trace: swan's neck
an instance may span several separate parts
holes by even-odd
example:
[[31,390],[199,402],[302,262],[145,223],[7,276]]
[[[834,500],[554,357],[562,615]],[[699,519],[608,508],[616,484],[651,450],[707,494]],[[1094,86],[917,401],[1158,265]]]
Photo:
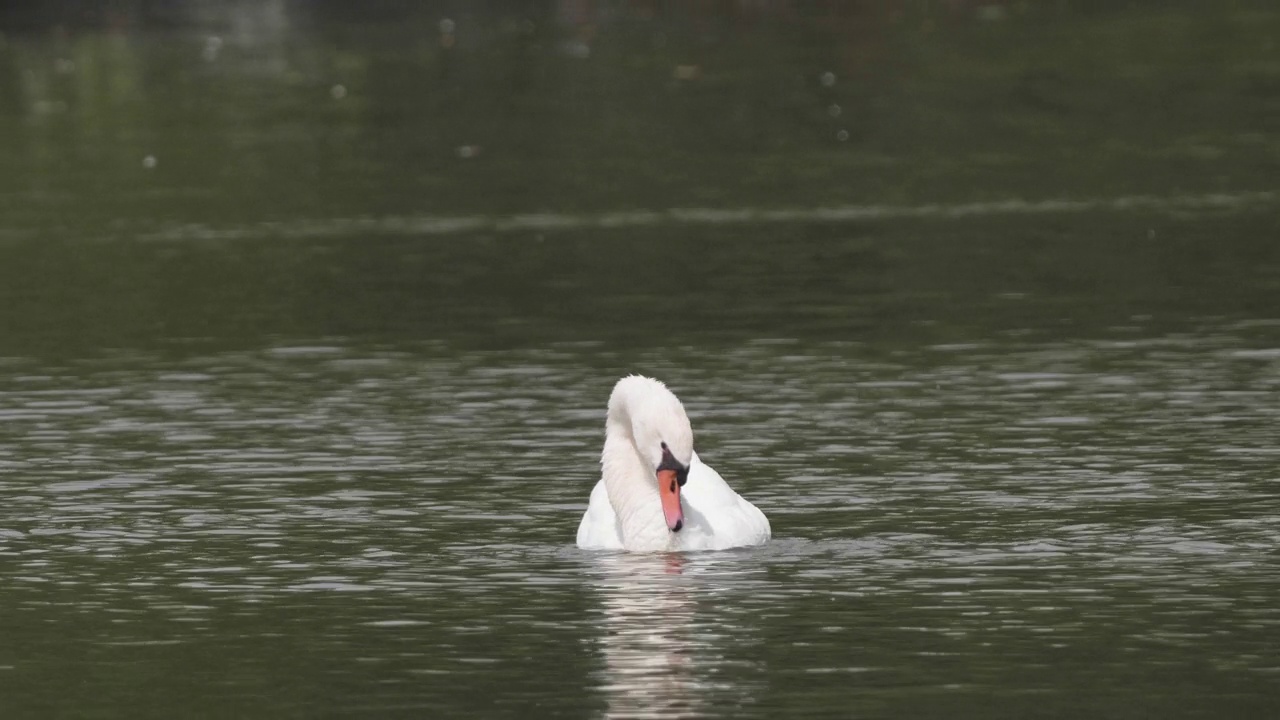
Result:
[[614,422],[611,418],[606,427],[606,436],[602,459],[602,473],[608,497],[620,524],[623,544],[626,549],[636,551],[673,549],[675,541],[665,522],[656,479],[639,453],[631,434],[629,423]]

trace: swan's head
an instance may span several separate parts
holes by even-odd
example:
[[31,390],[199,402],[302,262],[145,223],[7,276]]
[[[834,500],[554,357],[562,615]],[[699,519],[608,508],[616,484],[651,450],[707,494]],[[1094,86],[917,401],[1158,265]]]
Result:
[[628,376],[616,384],[609,403],[609,422],[629,426],[630,436],[637,452],[645,463],[658,487],[667,526],[671,532],[678,532],[683,526],[683,513],[680,502],[680,489],[686,482],[693,455],[693,437],[690,423],[680,400],[660,381],[640,376]]

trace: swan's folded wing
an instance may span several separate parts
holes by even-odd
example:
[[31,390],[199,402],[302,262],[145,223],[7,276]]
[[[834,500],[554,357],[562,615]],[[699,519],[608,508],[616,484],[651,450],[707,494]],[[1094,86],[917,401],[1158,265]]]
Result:
[[623,549],[619,522],[608,497],[603,480],[600,480],[592,491],[588,508],[584,514],[577,533],[577,545],[584,549],[600,549],[619,550]]
[[695,453],[691,467],[688,481],[682,492],[689,506],[695,508],[710,526],[709,530],[714,539],[710,543],[711,548],[723,548],[763,544],[771,538],[771,528],[767,519],[759,509],[734,491],[714,469],[702,462]]

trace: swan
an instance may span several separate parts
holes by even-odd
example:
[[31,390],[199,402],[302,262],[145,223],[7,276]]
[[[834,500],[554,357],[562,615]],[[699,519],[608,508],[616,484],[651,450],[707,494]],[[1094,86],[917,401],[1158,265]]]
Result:
[[640,552],[714,550],[762,544],[771,539],[770,523],[761,511],[733,490],[712,467],[702,463],[694,450],[691,425],[679,399],[661,381],[633,374],[616,382],[608,403],[605,444],[601,455],[602,477],[595,486],[576,535],[579,548]]

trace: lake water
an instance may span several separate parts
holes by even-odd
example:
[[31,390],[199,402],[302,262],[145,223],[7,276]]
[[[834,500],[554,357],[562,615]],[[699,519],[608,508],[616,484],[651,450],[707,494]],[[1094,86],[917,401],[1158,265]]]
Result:
[[[793,17],[780,37],[715,16],[633,19],[584,33],[571,18],[479,16],[443,57],[434,14],[402,27],[375,16],[362,24],[268,2],[281,16],[199,15],[171,27],[12,32],[0,54],[6,149],[0,203],[0,715],[7,717],[1277,717],[1280,705],[1280,177],[1275,10],[1263,3],[1160,11],[1059,3],[1052,17],[1014,6],[849,21],[834,39]],[[610,386],[630,371],[663,378],[687,405],[700,455],[771,518],[775,539],[763,548],[682,555],[586,553],[572,543],[594,481]],[[1113,42],[1110,74],[1062,33]],[[995,55],[1044,47],[1019,65]],[[828,106],[857,108],[848,126]]]

